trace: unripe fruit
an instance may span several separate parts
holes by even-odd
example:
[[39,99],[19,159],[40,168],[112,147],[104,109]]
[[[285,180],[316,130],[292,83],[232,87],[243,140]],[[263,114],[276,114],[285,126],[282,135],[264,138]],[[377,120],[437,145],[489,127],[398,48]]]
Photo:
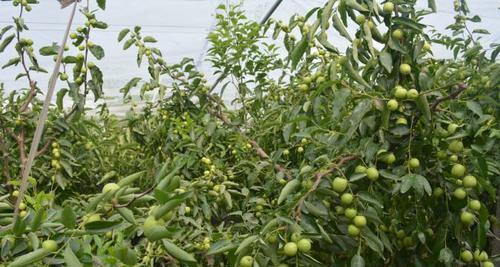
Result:
[[240,263],[240,267],[251,267],[253,264],[253,257],[251,256],[245,256],[241,258]]
[[445,151],[439,150],[436,154],[437,158],[440,159],[445,159],[447,155]]
[[462,188],[458,188],[454,190],[453,195],[455,198],[459,199],[463,199],[467,196],[467,192]]
[[284,149],[286,150],[283,150],[283,155],[287,156],[288,154],[289,156],[289,152],[290,153],[288,149]]
[[356,18],[356,22],[359,24],[363,24],[366,20],[365,16],[363,15],[358,15]]
[[92,214],[88,216],[83,218],[84,223],[86,224],[101,220],[101,216],[98,214]]
[[357,214],[357,210],[352,208],[349,208],[345,209],[345,210],[344,214],[346,218],[353,219]]
[[462,261],[466,262],[467,263],[472,261],[473,259],[473,255],[471,251],[465,250],[466,251],[462,251],[460,256]]
[[79,36],[75,33],[71,33],[70,36],[71,39],[75,39]]
[[405,237],[406,235],[405,231],[401,229],[402,230],[398,230],[396,233],[396,237],[399,239],[401,239]]
[[493,263],[489,261],[486,261],[482,263],[482,266],[485,267],[495,267]]
[[298,89],[302,91],[307,91],[309,88],[307,84],[299,84]]
[[408,64],[403,63],[403,64],[400,65],[400,73],[406,75],[411,73],[411,66]]
[[403,37],[403,31],[399,29],[397,29],[392,32],[392,37],[397,40],[401,40]]
[[121,187],[118,184],[114,183],[108,183],[103,187],[102,192],[104,194],[105,194],[109,192],[113,192],[119,189]]
[[352,194],[348,193],[344,193],[343,195],[342,193],[341,199],[341,203],[345,205],[350,205],[353,201],[354,198]]
[[302,239],[297,242],[298,249],[299,251],[303,253],[308,253],[311,249],[311,242],[307,239]]
[[391,2],[387,2],[383,5],[383,9],[384,13],[389,14],[391,14],[393,12],[394,8],[394,4]]
[[472,213],[465,211],[461,213],[460,218],[461,222],[467,225],[469,225],[473,223],[474,219],[474,215]]
[[293,242],[297,242],[301,239],[301,235],[300,232],[295,232],[290,236],[290,240]]
[[470,175],[468,175],[463,178],[463,184],[465,188],[472,188],[477,186],[477,180],[474,176]]
[[340,193],[341,192],[345,191],[345,190],[347,187],[348,183],[347,179],[339,177],[338,177],[333,180],[332,185],[333,190]]
[[66,81],[68,79],[68,75],[65,73],[61,73],[60,76],[60,80],[62,81]]
[[303,153],[304,152],[304,148],[302,147],[298,147],[297,150],[298,153]]
[[413,169],[415,169],[419,167],[420,165],[419,159],[415,158],[413,158],[409,160],[409,167]]
[[463,177],[466,171],[466,167],[460,164],[455,164],[452,168],[451,173],[454,177],[458,178]]
[[297,244],[293,242],[287,242],[284,247],[284,251],[285,255],[291,257],[296,255],[298,250]]
[[458,125],[453,123],[452,123],[450,124],[449,124],[447,128],[448,134],[454,134],[456,131],[458,127]]
[[376,181],[379,177],[379,173],[377,169],[373,167],[371,167],[366,170],[366,172],[367,178],[372,181]]
[[431,46],[428,42],[424,42],[423,48],[421,48],[425,51],[430,51],[432,47]]
[[393,99],[392,99],[387,102],[387,106],[390,111],[395,111],[398,107],[399,106],[397,100]]
[[449,159],[451,162],[457,162],[458,160],[458,156],[454,154],[455,155],[451,155]]
[[45,240],[42,244],[42,248],[50,252],[56,252],[58,250],[58,246],[56,242],[53,240]]
[[355,172],[356,173],[366,173],[366,169],[367,169],[365,166],[359,165],[357,167],[356,165]]
[[481,202],[478,200],[470,200],[468,204],[469,209],[473,210],[474,211],[479,211],[481,208]]
[[434,188],[433,192],[433,196],[437,198],[438,197],[442,196],[442,195],[444,192],[442,188],[441,187],[437,187],[435,188]]
[[359,216],[355,216],[353,220],[354,225],[359,228],[366,226],[367,222],[366,217],[361,215],[357,215]]
[[19,205],[19,210],[21,210],[21,211],[26,209],[27,206],[26,205],[24,202],[21,202]]
[[19,196],[19,192],[20,191],[16,190],[12,192],[12,196],[14,197],[18,197]]
[[349,225],[347,229],[349,235],[350,235],[354,237],[354,236],[358,236],[360,232],[360,229],[354,225]]
[[396,157],[395,157],[394,153],[390,153],[386,155],[381,159],[381,160],[386,163],[388,164],[392,164],[396,161]]
[[394,92],[394,96],[399,99],[403,99],[407,97],[407,93],[408,93],[407,89],[405,89],[405,88],[401,86],[397,86]]
[[406,118],[400,117],[402,118],[398,118],[396,122],[397,125],[407,125],[408,123]]
[[418,98],[419,94],[417,90],[415,89],[410,89],[409,91],[408,89],[407,98],[410,99],[414,100]]
[[448,149],[450,151],[453,153],[458,153],[462,151],[464,147],[462,142],[457,140],[454,140],[449,144]]

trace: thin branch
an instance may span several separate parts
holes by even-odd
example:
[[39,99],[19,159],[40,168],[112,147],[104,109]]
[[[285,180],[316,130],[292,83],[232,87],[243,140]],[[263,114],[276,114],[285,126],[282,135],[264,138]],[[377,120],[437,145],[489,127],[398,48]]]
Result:
[[463,83],[459,83],[458,85],[459,89],[449,95],[437,98],[432,104],[430,108],[431,113],[432,112],[435,112],[439,104],[445,101],[456,98],[459,94],[466,90],[468,87],[467,85]]
[[113,207],[116,208],[122,208],[127,207],[133,203],[133,202],[142,197],[150,193],[154,190],[155,187],[152,187],[148,189],[140,194],[136,196],[128,202],[124,204],[113,204]]

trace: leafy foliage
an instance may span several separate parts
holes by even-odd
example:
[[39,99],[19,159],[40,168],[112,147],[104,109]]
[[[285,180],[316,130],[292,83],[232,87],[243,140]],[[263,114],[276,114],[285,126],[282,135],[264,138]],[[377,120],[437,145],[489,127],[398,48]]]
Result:
[[[165,62],[153,36],[143,36],[139,26],[119,32],[118,40],[125,49],[137,49],[137,66],[147,68],[149,77],[133,77],[121,90],[125,103],[138,91],[145,106],[133,106],[122,119],[110,113],[104,103],[91,116],[84,108],[91,91],[95,101],[103,98],[103,73],[89,58],[102,59],[106,52],[90,39],[92,31],[107,27],[87,5],[80,11],[88,20],[71,35],[73,49],[68,48],[60,78],[66,86],[59,90],[32,173],[28,194],[24,196],[18,217],[14,211],[20,175],[42,103],[36,96],[39,90],[30,73],[44,70],[37,62],[33,41],[21,37],[28,32],[22,16],[37,1],[13,2],[22,11],[12,25],[0,30],[0,52],[14,44],[16,53],[5,67],[21,69],[17,78],[26,80],[30,87],[7,94],[0,85],[0,149],[2,153],[2,186],[0,190],[0,257],[7,266],[46,265],[63,266],[366,266],[491,266],[498,256],[487,254],[494,240],[496,190],[500,185],[498,106],[500,66],[496,61],[498,45],[485,50],[476,36],[486,32],[469,33],[466,22],[480,22],[479,17],[470,15],[465,1],[456,2],[457,21],[451,26],[452,36],[426,32],[422,19],[437,8],[435,1],[428,1],[429,10],[417,10],[414,1],[389,1],[380,6],[376,1],[328,0],[323,7],[313,9],[304,16],[294,15],[288,23],[271,21],[262,26],[247,19],[238,6],[219,6],[217,27],[208,37],[212,45],[207,56],[222,84],[210,86],[191,58],[172,64]],[[442,44],[454,53],[453,59],[434,58],[431,44]],[[344,53],[334,46],[335,40],[327,36],[334,30],[351,43]],[[59,46],[52,44],[38,49],[41,56],[54,56]],[[280,46],[266,37],[282,40],[286,58],[279,57]],[[233,106],[229,108],[224,100],[230,93]],[[105,8],[105,1],[96,1],[101,10]]]

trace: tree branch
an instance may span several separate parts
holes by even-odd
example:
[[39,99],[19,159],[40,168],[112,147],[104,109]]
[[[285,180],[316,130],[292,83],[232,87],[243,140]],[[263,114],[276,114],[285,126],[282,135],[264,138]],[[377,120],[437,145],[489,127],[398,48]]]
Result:
[[430,108],[431,113],[436,111],[439,104],[445,101],[456,98],[461,93],[467,89],[468,87],[467,85],[463,83],[459,83],[458,86],[458,90],[446,96],[440,97],[435,100],[432,104]]
[[140,194],[136,196],[128,202],[124,204],[115,204],[114,202],[113,207],[116,208],[121,208],[128,207],[130,205],[135,201],[140,198],[150,193],[154,190],[155,187],[152,187],[148,189]]
[[295,218],[299,219],[300,221],[301,212],[303,205],[303,203],[309,195],[315,191],[321,182],[321,179],[325,176],[330,174],[341,167],[347,162],[351,160],[355,159],[358,157],[355,155],[349,155],[343,157],[338,160],[336,160],[331,164],[329,166],[326,170],[316,172],[314,176],[315,177],[315,181],[310,190],[305,193],[298,202],[296,206],[295,214]]

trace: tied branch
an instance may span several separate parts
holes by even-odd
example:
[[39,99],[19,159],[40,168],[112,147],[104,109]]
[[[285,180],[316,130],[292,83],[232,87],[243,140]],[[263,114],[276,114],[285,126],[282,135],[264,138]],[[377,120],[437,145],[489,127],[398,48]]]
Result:
[[331,164],[330,164],[326,170],[319,171],[314,174],[315,180],[310,190],[309,190],[301,197],[296,206],[295,213],[295,218],[300,219],[304,202],[313,192],[317,190],[318,187],[321,182],[322,178],[332,173],[340,168],[345,164],[350,161],[355,159],[358,157],[355,155],[350,155],[342,157],[340,159],[336,160]]

